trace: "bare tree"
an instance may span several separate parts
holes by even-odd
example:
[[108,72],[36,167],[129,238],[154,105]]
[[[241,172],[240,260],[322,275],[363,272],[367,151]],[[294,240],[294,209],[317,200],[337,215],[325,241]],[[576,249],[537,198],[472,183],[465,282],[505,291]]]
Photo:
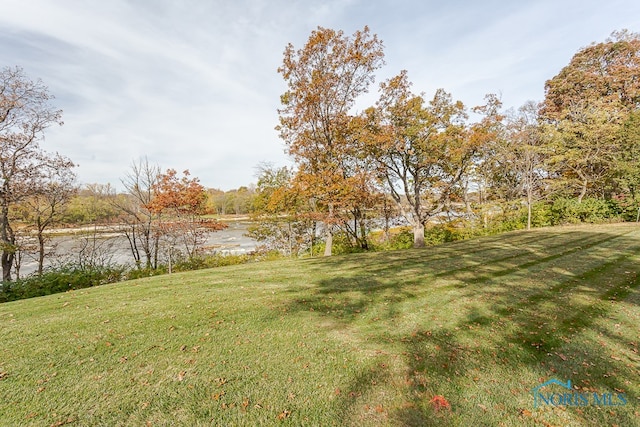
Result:
[[[42,150],[39,146],[46,128],[53,124],[62,124],[61,117],[62,111],[54,108],[50,103],[52,97],[41,81],[30,81],[20,67],[15,68],[5,68],[0,71],[0,175],[0,234],[2,274],[3,282],[11,281],[11,272],[15,255],[16,237],[10,216],[10,208],[33,194],[48,170],[56,167],[56,160],[60,156],[52,156]],[[64,167],[71,168],[73,164],[65,159]]]
[[141,266],[144,258],[145,268],[150,269],[158,268],[159,234],[154,231],[154,222],[159,214],[149,209],[155,194],[155,188],[158,183],[161,171],[159,166],[150,164],[146,157],[137,162],[133,162],[128,173],[121,181],[128,193],[127,199],[119,201],[119,207],[126,215],[127,227],[125,231],[133,257],[137,265]]
[[52,167],[47,169],[38,187],[33,189],[35,193],[25,200],[24,206],[28,209],[28,214],[36,235],[37,247],[38,274],[42,274],[46,253],[45,246],[50,240],[45,231],[59,220],[64,207],[77,190],[75,182],[76,177],[66,159],[56,156],[53,160]]

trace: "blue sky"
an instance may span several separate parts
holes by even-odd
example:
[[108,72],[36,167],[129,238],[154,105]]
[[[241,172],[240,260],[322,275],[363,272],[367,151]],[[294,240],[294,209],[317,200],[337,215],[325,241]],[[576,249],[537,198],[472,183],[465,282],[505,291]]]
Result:
[[363,107],[374,103],[378,83],[406,68],[415,91],[430,95],[441,87],[470,107],[481,103],[486,93],[500,93],[506,107],[518,107],[528,100],[543,100],[545,81],[557,74],[580,48],[606,39],[613,31],[626,28],[640,33],[640,2],[636,0],[445,1],[365,0],[318,1],[284,0],[1,0],[0,27],[0,67],[20,65],[31,79],[42,79],[56,98],[55,105],[64,111],[65,126],[48,129],[43,147],[66,155],[79,164],[77,171],[81,183],[110,183],[118,187],[130,164],[143,156],[164,168],[188,169],[206,186],[227,190],[254,182],[256,164],[266,161],[283,166],[288,160],[276,131],[279,98],[286,86],[277,71],[287,42],[301,48],[317,25],[340,30],[350,34],[366,25],[384,42],[386,63],[369,95],[360,102]]

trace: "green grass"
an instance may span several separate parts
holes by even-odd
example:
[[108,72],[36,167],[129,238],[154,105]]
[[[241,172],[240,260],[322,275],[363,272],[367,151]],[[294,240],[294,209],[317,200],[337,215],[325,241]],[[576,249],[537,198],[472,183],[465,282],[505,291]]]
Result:
[[[350,255],[328,259],[266,262],[150,278],[0,305],[0,425],[73,426],[208,426],[212,425],[407,426],[437,425],[484,426],[635,426],[640,418],[640,290],[640,227],[629,224],[541,229],[453,243],[427,249]],[[577,392],[625,393],[629,404],[615,407],[534,407],[532,389],[550,378],[572,381]],[[437,395],[445,396],[452,408],[439,411],[429,402]]]

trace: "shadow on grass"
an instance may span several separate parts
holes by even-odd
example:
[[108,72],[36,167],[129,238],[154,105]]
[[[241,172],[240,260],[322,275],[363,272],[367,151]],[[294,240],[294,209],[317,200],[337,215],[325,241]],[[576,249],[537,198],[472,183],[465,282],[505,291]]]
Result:
[[[404,403],[389,410],[390,423],[401,425],[492,424],[506,419],[506,425],[535,422],[529,418],[534,404],[529,391],[550,377],[572,381],[577,392],[625,392],[630,406],[638,403],[640,382],[637,331],[627,331],[617,322],[623,306],[633,314],[638,312],[639,290],[640,232],[627,225],[606,233],[580,230],[519,232],[504,236],[461,242],[422,250],[354,255],[327,260],[310,260],[305,265],[315,286],[301,299],[293,299],[291,311],[314,311],[319,316],[329,317],[333,328],[360,330],[361,347],[387,346],[402,358],[404,371],[391,374],[366,368],[351,383],[338,401],[339,411],[346,416],[358,411],[353,396],[371,392],[373,382],[392,381],[392,375],[402,376]],[[571,413],[573,422],[631,425],[637,421],[632,409],[608,411],[589,407]],[[436,394],[444,394],[454,407],[450,415],[436,413],[428,402]],[[541,414],[542,420],[559,421],[562,414]],[[327,275],[327,263],[331,264],[331,273]]]

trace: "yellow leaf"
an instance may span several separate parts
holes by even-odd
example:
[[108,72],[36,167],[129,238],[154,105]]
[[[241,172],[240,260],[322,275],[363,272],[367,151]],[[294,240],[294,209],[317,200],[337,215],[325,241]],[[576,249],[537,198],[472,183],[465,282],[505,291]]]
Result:
[[287,410],[285,410],[276,417],[281,421],[284,420],[290,416],[291,412]]

